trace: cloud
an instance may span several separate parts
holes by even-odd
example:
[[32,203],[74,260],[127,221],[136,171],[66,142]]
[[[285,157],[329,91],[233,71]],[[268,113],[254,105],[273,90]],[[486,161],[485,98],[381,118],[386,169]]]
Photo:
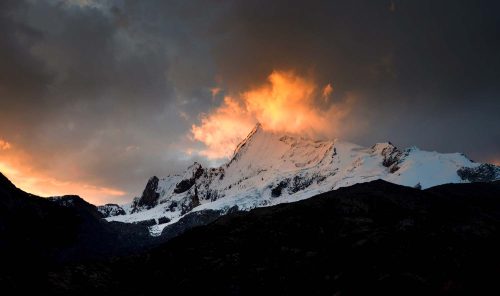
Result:
[[[244,136],[244,134],[249,132],[256,121],[239,102],[230,97],[226,97],[222,105],[217,108],[211,113],[201,115],[201,125],[192,125],[191,131],[193,139],[204,143],[208,148],[200,150],[200,154],[211,159],[216,159],[230,156],[236,146]],[[191,148],[187,152],[192,153]]]
[[13,146],[10,143],[1,139],[0,140],[0,151],[3,150],[7,150],[11,148]]
[[126,196],[126,192],[122,190],[104,185],[97,185],[86,182],[83,178],[79,180],[75,179],[62,177],[63,173],[70,176],[78,173],[79,168],[68,166],[63,170],[60,167],[61,172],[59,176],[41,168],[36,166],[36,156],[21,149],[16,147],[15,150],[9,143],[0,141],[0,150],[4,150],[0,154],[0,171],[4,174],[17,186],[31,193],[43,196],[57,196],[67,194],[75,194],[83,196],[87,201],[100,204],[108,198],[116,199]]
[[[117,11],[123,11],[124,7],[96,6],[96,1],[81,1],[75,4],[59,1],[1,1],[0,6],[0,58],[3,62],[0,72],[0,135],[15,142],[16,150],[2,150],[2,162],[18,172],[14,179],[32,193],[56,194],[58,188],[65,193],[71,193],[71,186],[75,187],[74,193],[84,193],[94,200],[101,193],[100,203],[111,201],[127,201],[142,191],[145,182],[151,175],[166,175],[188,165],[189,160],[178,161],[177,150],[170,149],[169,145],[177,140],[190,125],[179,120],[182,109],[178,106],[174,88],[166,76],[170,61],[166,54],[167,42],[159,35],[153,39],[144,32],[144,18],[138,19],[128,14],[133,20],[128,28],[116,23]],[[37,180],[44,180],[43,191],[40,181],[28,183],[22,181],[22,176],[27,179],[37,175]],[[120,192],[127,192],[126,196],[113,195],[111,190],[98,190],[94,188],[111,188]],[[86,184],[83,192],[78,184]],[[129,147],[142,147],[139,151]]]
[[328,102],[329,99],[331,94],[333,93],[333,86],[332,88],[331,83],[328,83],[323,89],[323,90],[322,94],[325,101],[326,102]]
[[111,198],[115,199],[126,196],[127,192],[114,188],[98,186],[82,182],[75,182],[61,181],[57,179],[42,175],[39,175],[28,167],[21,167],[17,165],[14,167],[7,163],[0,160],[0,171],[7,176],[17,186],[31,193],[46,197],[53,196],[58,196],[68,194],[74,194],[82,196],[88,201],[95,204],[102,204],[104,198]]
[[302,77],[290,71],[273,71],[268,77],[268,82],[233,96],[226,96],[221,105],[209,113],[201,115],[201,123],[192,125],[191,132],[193,139],[204,143],[206,147],[200,151],[201,155],[214,159],[230,157],[235,147],[248,133],[257,122],[261,123],[264,129],[276,133],[322,136],[335,134],[336,128],[348,113],[353,100],[346,100],[341,103],[325,106],[321,106],[322,98],[331,94],[331,88],[330,84],[321,89],[317,84],[309,78]]

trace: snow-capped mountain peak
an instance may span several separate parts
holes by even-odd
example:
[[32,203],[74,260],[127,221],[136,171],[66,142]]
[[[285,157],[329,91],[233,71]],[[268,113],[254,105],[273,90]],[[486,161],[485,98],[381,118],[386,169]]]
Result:
[[476,163],[459,153],[446,154],[424,151],[414,147],[401,150],[389,142],[376,144],[368,148],[351,143],[338,140],[326,140],[318,141],[294,135],[279,134],[266,130],[258,123],[245,139],[237,146],[231,159],[226,163],[216,168],[204,168],[200,163],[194,163],[181,175],[174,175],[163,178],[154,177],[150,179],[141,197],[135,199],[132,205],[124,208],[126,215],[113,216],[106,219],[127,222],[148,221],[152,231],[158,234],[164,226],[175,222],[187,213],[211,209],[222,213],[236,207],[240,210],[300,200],[324,192],[359,183],[381,179],[394,183],[423,189],[441,184],[491,180],[500,179],[500,168],[493,165]]

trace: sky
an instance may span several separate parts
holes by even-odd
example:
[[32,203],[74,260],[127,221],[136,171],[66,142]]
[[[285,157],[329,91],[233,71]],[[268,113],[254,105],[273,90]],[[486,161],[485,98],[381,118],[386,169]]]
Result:
[[319,138],[337,138],[367,146],[388,140],[399,147],[417,146],[423,149],[444,152],[463,152],[475,161],[500,163],[500,4],[496,1],[356,1],[245,1],[193,1],[1,0],[0,5],[0,170],[22,189],[43,196],[78,194],[94,204],[126,202],[141,193],[149,177],[180,172],[195,160],[205,165],[216,165],[229,157],[235,146],[258,121],[271,131],[299,134]]

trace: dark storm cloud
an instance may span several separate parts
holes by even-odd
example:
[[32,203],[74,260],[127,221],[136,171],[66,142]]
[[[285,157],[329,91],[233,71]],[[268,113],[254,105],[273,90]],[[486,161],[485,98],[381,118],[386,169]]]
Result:
[[500,121],[497,116],[500,100],[500,30],[499,5],[491,1],[467,2],[455,1],[311,1],[306,5],[301,1],[246,1],[235,5],[216,25],[214,31],[223,33],[225,37],[215,41],[214,56],[219,73],[233,84],[244,87],[264,77],[273,69],[293,68],[303,72],[313,70],[321,84],[333,81],[338,99],[346,92],[355,92],[359,100],[346,122],[346,127],[366,120],[366,128],[342,134],[343,137],[365,145],[389,139],[402,146],[413,145],[445,152],[463,151],[475,159],[486,161],[496,158],[500,150]]
[[[218,85],[228,90],[239,91],[261,83],[273,69],[293,69],[300,73],[312,73],[320,86],[332,81],[335,89],[333,100],[340,100],[348,93],[355,93],[358,100],[339,133],[342,137],[365,145],[388,140],[402,146],[415,145],[444,152],[461,151],[478,160],[487,161],[500,156],[500,122],[498,118],[500,87],[500,20],[497,16],[498,3],[483,1],[298,1],[57,1],[0,1],[0,137],[33,156],[32,166],[62,180],[79,180],[138,193],[149,175],[172,172],[193,160],[178,151],[192,144],[183,142],[198,114],[215,106],[209,89]],[[366,128],[352,129],[348,127],[361,126]]]
[[28,161],[37,170],[43,170],[60,180],[67,181],[81,180],[96,185],[113,187],[137,192],[149,176],[155,174],[166,174],[179,168],[177,150],[170,146],[183,137],[188,124],[180,120],[174,86],[168,80],[169,62],[167,43],[161,35],[148,36],[142,23],[128,25],[119,7],[97,7],[68,2],[42,1],[22,3],[15,1],[3,3],[1,23],[2,39],[1,58],[1,115],[0,136],[34,157]]

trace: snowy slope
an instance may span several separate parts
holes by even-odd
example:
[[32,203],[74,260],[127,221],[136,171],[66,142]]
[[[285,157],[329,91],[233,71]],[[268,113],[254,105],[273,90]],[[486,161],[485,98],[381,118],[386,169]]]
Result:
[[390,143],[380,143],[368,148],[337,140],[327,141],[318,141],[267,132],[258,124],[247,137],[237,147],[231,160],[219,168],[203,168],[198,162],[190,166],[182,176],[176,175],[160,179],[154,189],[156,202],[147,206],[137,206],[146,195],[151,202],[151,193],[147,191],[153,179],[149,181],[142,198],[136,198],[130,205],[123,207],[127,214],[107,218],[108,221],[136,222],[141,221],[148,221],[152,234],[159,234],[165,226],[176,222],[181,217],[189,212],[212,209],[224,212],[235,206],[240,210],[248,210],[253,208],[300,200],[328,191],[358,183],[381,179],[394,183],[423,189],[441,184],[467,182],[476,180],[500,179],[500,170],[497,166],[475,163],[460,153],[444,154],[434,152],[422,151],[414,147],[400,151]]

